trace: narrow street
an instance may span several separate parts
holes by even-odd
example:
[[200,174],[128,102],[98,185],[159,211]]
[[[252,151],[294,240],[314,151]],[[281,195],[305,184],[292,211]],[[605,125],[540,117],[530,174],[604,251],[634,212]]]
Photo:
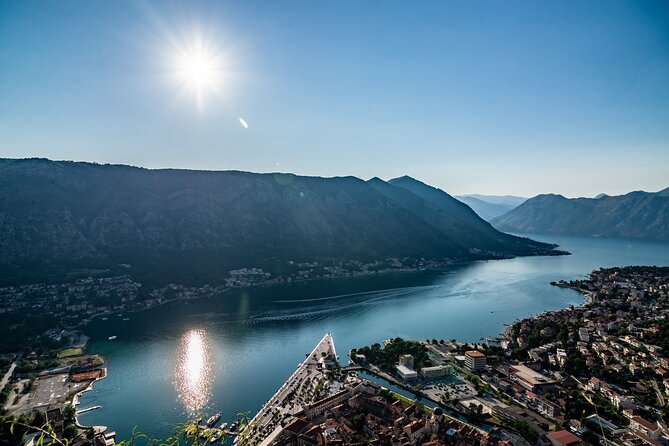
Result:
[[18,362],[22,358],[23,352],[20,352],[17,356],[13,363],[11,365],[9,369],[0,382],[0,392],[2,391],[9,381],[16,366]]

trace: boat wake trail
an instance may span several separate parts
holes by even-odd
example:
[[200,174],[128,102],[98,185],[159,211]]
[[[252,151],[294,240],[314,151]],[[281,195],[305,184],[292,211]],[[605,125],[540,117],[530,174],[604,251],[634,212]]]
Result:
[[411,292],[437,288],[440,285],[429,285],[425,286],[403,287],[399,288],[387,289],[375,291],[370,291],[338,295],[318,298],[289,300],[291,299],[275,300],[274,303],[297,303],[312,302],[325,301],[350,297],[368,295],[385,294],[389,293],[391,294],[398,291],[402,291]]
[[255,323],[269,321],[310,320],[323,319],[337,313],[342,313],[349,312],[362,307],[373,305],[394,300],[404,296],[432,290],[438,288],[439,285],[408,287],[358,293],[353,293],[322,298],[289,300],[285,300],[273,301],[276,303],[293,304],[291,303],[324,303],[337,300],[337,306],[323,305],[301,306],[297,308],[264,312],[250,317],[248,322]]

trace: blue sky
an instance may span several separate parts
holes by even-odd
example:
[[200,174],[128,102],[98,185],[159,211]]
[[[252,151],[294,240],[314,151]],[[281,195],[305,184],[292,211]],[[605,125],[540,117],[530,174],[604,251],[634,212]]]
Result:
[[[550,192],[573,196],[626,193],[631,190],[658,190],[669,186],[669,9],[667,2],[419,1],[282,2],[0,1],[0,157],[42,157],[159,167],[277,171],[326,176],[345,175],[388,178],[408,174],[455,194],[470,193],[533,195]],[[201,103],[174,78],[174,53],[180,48],[188,48],[198,35],[219,58],[223,73],[215,91],[204,93]],[[247,130],[239,123],[240,116],[250,124]]]

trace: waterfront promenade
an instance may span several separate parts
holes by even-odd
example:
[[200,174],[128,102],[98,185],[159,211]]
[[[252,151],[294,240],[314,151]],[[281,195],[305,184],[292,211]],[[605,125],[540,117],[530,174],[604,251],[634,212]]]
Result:
[[303,410],[304,406],[312,401],[314,394],[314,387],[317,387],[324,371],[323,366],[318,362],[325,357],[336,358],[336,352],[332,335],[328,333],[321,340],[299,365],[295,371],[263,406],[239,436],[245,439],[247,444],[262,444],[273,438],[275,434],[281,430],[281,421]]

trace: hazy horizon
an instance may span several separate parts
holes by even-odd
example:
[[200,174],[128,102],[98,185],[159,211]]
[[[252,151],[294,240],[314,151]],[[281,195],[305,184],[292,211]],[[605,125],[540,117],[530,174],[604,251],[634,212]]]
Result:
[[[340,177],[355,177],[367,181],[375,177],[379,177],[384,181],[389,181],[404,176],[408,176],[432,186],[440,189],[453,196],[491,196],[504,197],[529,198],[543,194],[529,195],[517,195],[505,193],[489,192],[476,192],[452,193],[447,189],[427,182],[418,177],[414,177],[406,174],[401,174],[384,178],[375,175],[370,177],[360,177],[351,174],[337,175],[322,175],[302,174],[279,170],[259,171],[255,171],[236,169],[210,169],[204,168],[200,169],[177,167],[150,167],[120,163],[103,163],[87,160],[52,159],[41,157],[28,157],[24,158],[5,158],[16,160],[41,159],[46,159],[50,161],[61,162],[87,163],[91,164],[124,166],[150,170],[176,170],[218,172],[234,171],[263,174],[289,174],[307,177],[329,178]],[[637,189],[627,191],[621,194],[610,194],[603,192],[590,196],[581,195],[575,196],[571,196],[560,194],[568,198],[593,198],[602,193],[610,196],[619,195],[624,195],[631,192],[643,192],[654,193],[659,192],[669,187],[669,186],[655,190],[645,190]],[[555,192],[545,192],[545,194],[559,194]]]
[[4,2],[0,8],[0,157],[40,157],[165,168],[283,172],[316,176],[395,177],[409,175],[454,195],[473,194],[531,196],[550,192],[570,197],[624,194],[634,190],[657,191],[667,187],[666,168],[669,164],[669,14],[667,2],[466,2],[427,2],[419,5],[396,2],[317,4],[301,1],[284,4],[265,2],[163,2],[160,6],[139,0],[115,2]]

